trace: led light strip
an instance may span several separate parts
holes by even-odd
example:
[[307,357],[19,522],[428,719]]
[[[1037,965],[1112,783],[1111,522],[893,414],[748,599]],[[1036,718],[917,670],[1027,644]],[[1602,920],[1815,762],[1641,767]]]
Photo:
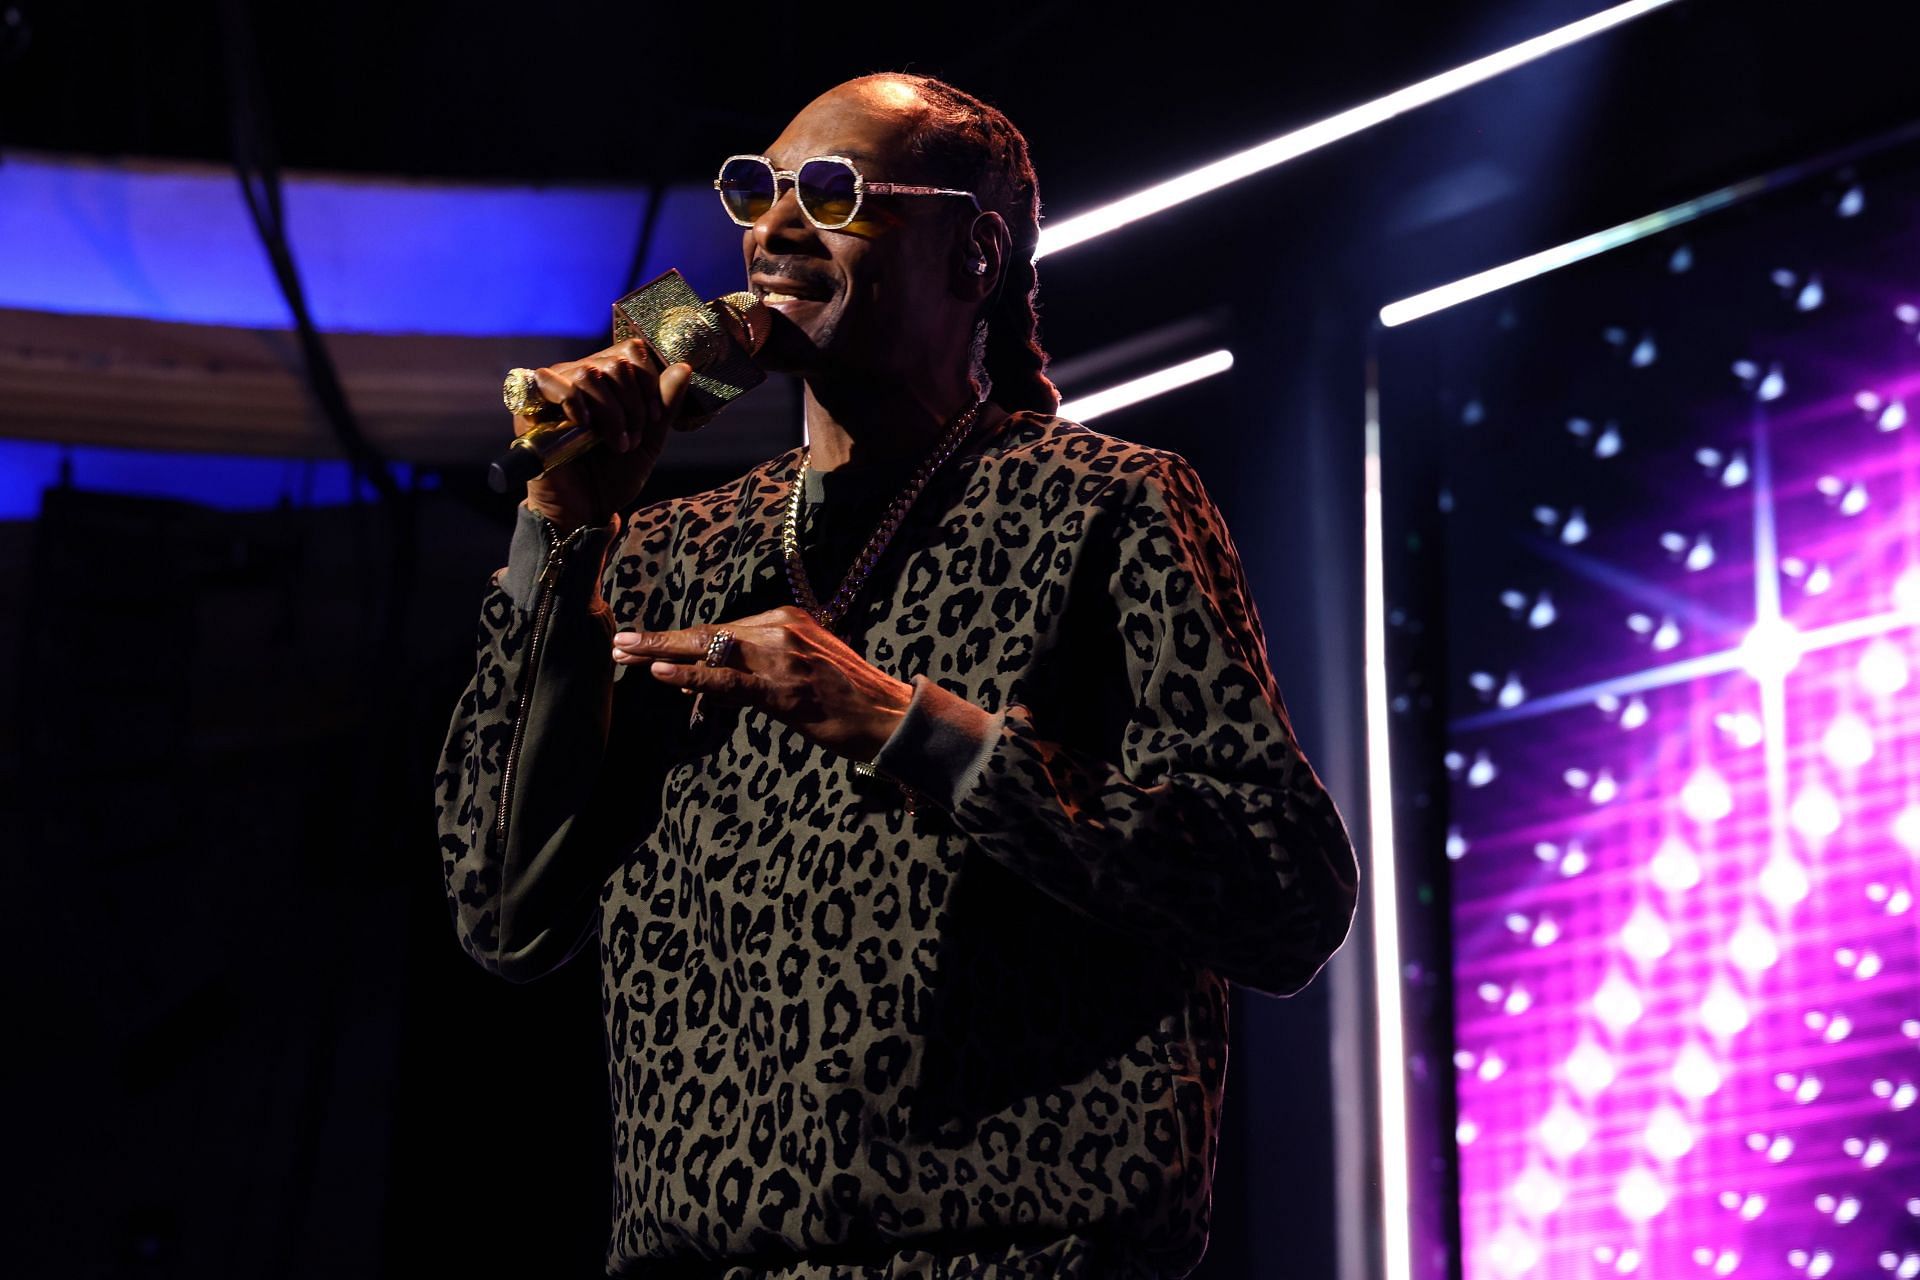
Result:
[[1298,157],[1675,2],[1671,0],[1632,0],[1546,33],[1170,179],[1119,200],[1042,227],[1036,249],[1036,258],[1083,242]]
[[1695,220],[1708,213],[1758,193],[1771,184],[1771,180],[1763,177],[1737,183],[1700,197],[1536,253],[1386,305],[1378,312],[1382,325],[1395,327]]
[[1408,1280],[1411,1276],[1411,1207],[1399,927],[1387,683],[1382,472],[1377,367],[1369,357],[1366,399],[1364,495],[1364,667],[1373,959],[1377,1041],[1375,1051],[1378,1097],[1382,1271],[1385,1280]]
[[1233,356],[1230,350],[1220,349],[1112,387],[1064,402],[1058,407],[1060,416],[1083,422],[1206,378],[1229,370],[1233,365]]
[[1755,178],[1751,178],[1661,210],[1387,304],[1378,313],[1384,327],[1395,327],[1693,221],[1707,214],[1769,190],[1775,190],[1817,174],[1830,171],[1847,162],[1920,137],[1920,122],[1914,122],[1831,154],[1794,164]]

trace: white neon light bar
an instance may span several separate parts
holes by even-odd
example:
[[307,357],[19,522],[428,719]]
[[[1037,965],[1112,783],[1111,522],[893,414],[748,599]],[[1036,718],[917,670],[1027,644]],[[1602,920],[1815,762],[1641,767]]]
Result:
[[1233,364],[1232,351],[1221,349],[1100,391],[1062,403],[1058,411],[1061,416],[1083,422],[1229,370]]
[[1763,190],[1769,181],[1764,177],[1743,181],[1694,199],[1588,235],[1386,305],[1379,313],[1380,322],[1387,327],[1398,326],[1689,222]]
[[1370,370],[1365,431],[1363,522],[1364,668],[1373,956],[1377,1046],[1375,1055],[1378,1099],[1382,1259],[1383,1280],[1411,1280],[1411,1206],[1399,928],[1386,660],[1383,503],[1377,387]]
[[1313,151],[1675,2],[1671,0],[1630,0],[1590,16],[1257,145],[1108,204],[1042,227],[1035,252],[1035,258],[1078,244]]

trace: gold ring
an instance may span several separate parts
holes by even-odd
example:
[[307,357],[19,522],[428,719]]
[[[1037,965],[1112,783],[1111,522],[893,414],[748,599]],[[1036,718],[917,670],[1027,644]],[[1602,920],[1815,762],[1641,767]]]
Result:
[[544,423],[564,418],[564,410],[545,399],[540,392],[535,371],[517,367],[509,371],[503,385],[502,396],[504,406],[516,416],[524,416],[538,423]]

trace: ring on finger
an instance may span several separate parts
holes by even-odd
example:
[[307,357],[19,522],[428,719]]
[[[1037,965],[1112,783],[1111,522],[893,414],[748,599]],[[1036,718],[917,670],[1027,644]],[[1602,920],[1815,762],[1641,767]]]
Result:
[[721,629],[714,632],[704,656],[704,665],[708,667],[722,667],[728,664],[738,645],[732,631]]

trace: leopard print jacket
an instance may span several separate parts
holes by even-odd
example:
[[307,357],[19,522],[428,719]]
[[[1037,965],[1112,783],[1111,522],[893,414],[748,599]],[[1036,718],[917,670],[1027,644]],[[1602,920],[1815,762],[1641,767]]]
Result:
[[878,668],[916,682],[915,707],[870,780],[765,714],[713,708],[691,729],[684,697],[608,659],[611,633],[717,623],[789,603],[778,543],[784,504],[802,461],[796,449],[721,489],[639,510],[609,559],[613,531],[581,530],[564,539],[529,512],[482,611],[477,673],[455,714],[437,780],[444,876],[461,943],[481,965],[519,981],[551,971],[597,931],[615,1133],[611,1274],[725,1277],[1184,1275],[1204,1251],[1226,1055],[1226,981],[1285,995],[1306,984],[1346,935],[1355,901],[1356,864],[1344,826],[1291,734],[1236,554],[1216,511],[1181,458],[1024,413],[950,462],[924,493],[839,631]]

